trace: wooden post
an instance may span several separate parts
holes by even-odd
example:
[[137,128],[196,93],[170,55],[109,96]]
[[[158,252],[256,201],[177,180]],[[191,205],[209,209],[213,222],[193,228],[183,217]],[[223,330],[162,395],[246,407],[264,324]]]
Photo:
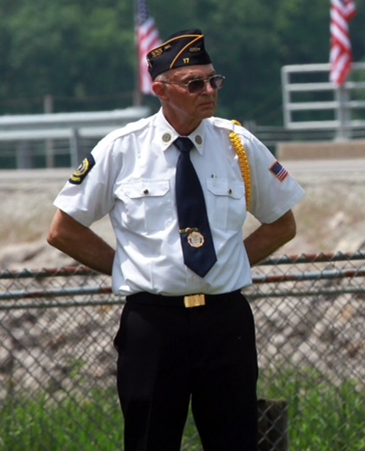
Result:
[[273,400],[259,399],[258,402],[259,426],[259,440],[258,451],[288,451],[288,425],[287,402],[284,400]]

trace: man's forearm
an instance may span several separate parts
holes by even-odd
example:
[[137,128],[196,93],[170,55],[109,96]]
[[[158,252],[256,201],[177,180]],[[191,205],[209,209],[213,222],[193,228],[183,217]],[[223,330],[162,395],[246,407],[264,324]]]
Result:
[[296,225],[294,217],[291,210],[276,221],[270,224],[263,224],[258,228],[243,241],[246,249],[251,266],[255,265],[270,255],[290,240],[293,239],[296,233]]
[[74,241],[69,238],[65,240],[60,240],[53,244],[54,246],[80,263],[87,266],[92,269],[105,274],[111,275],[115,251],[102,239],[89,229],[88,229],[84,236],[85,240],[76,240]]
[[48,243],[76,260],[82,264],[102,273],[111,275],[115,251],[112,247],[90,229],[79,223],[69,216],[59,210],[55,215],[47,238]]

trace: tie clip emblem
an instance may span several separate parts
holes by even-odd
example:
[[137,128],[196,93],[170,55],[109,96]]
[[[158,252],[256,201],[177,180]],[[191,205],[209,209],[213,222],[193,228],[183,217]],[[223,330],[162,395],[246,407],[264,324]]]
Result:
[[187,234],[187,241],[190,246],[194,248],[199,248],[203,246],[205,241],[203,235],[199,232],[197,228],[185,228],[187,229],[182,229],[178,232],[181,234]]
[[180,229],[179,232],[181,235],[186,233],[188,236],[187,238],[189,246],[194,247],[202,247],[204,243],[204,236],[199,232],[197,228],[193,227],[188,227],[185,229]]
[[199,248],[203,246],[204,242],[204,236],[199,232],[192,232],[188,234],[187,240],[189,245],[194,248]]

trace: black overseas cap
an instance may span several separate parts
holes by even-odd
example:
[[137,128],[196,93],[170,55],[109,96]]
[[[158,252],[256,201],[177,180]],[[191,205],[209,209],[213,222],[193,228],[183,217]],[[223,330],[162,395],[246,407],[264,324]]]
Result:
[[148,66],[150,74],[153,80],[160,74],[169,70],[180,67],[184,67],[194,65],[202,65],[212,63],[211,59],[204,46],[204,36],[199,28],[198,29],[185,30],[175,33],[169,37],[166,41],[150,51],[147,55]]

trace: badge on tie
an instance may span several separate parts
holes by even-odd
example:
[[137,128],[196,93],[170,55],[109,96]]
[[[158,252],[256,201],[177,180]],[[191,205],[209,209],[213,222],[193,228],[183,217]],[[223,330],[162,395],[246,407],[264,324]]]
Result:
[[174,143],[180,152],[176,169],[176,200],[181,242],[185,264],[193,271],[200,276],[204,277],[214,265],[217,260],[214,245],[207,214],[204,196],[198,177],[190,159],[190,151],[193,147],[192,141],[186,137],[181,137],[176,139]]

